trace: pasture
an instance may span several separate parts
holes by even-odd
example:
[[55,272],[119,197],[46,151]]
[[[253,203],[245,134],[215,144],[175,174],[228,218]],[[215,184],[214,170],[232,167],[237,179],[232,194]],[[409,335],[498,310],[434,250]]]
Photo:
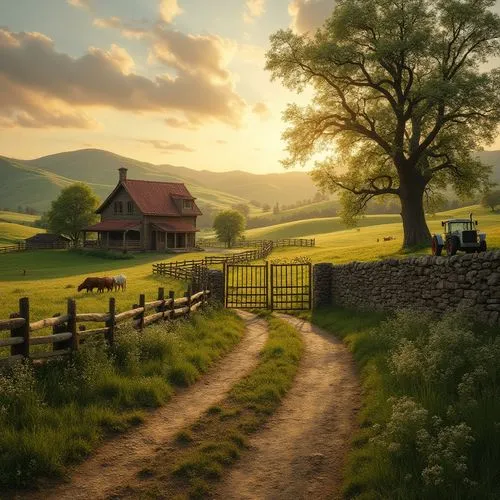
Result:
[[6,246],[15,245],[18,241],[23,240],[41,232],[46,232],[42,229],[11,222],[4,222],[0,216],[0,246]]

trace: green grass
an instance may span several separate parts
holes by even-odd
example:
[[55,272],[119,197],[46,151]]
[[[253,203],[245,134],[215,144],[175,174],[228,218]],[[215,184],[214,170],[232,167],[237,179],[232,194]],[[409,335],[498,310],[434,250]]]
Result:
[[282,398],[291,386],[299,364],[303,348],[300,334],[292,327],[280,319],[269,317],[269,337],[262,351],[259,364],[252,372],[233,387],[226,398],[217,405],[213,406],[194,424],[178,433],[175,443],[169,443],[168,451],[160,452],[152,461],[146,472],[148,477],[140,491],[134,491],[132,495],[142,498],[209,498],[215,483],[224,474],[224,470],[237,460],[245,449],[248,436],[260,429],[279,405]]
[[9,246],[17,244],[18,241],[23,240],[41,232],[45,232],[45,230],[24,225],[16,223],[2,221],[0,216],[0,246]]
[[6,211],[0,211],[0,221],[5,222],[28,225],[33,225],[41,217],[38,215],[33,215],[22,213]]
[[37,478],[61,478],[68,465],[83,460],[100,441],[111,434],[122,431],[144,420],[144,410],[158,407],[168,401],[176,387],[190,385],[211,365],[238,342],[244,331],[244,323],[233,313],[223,310],[210,310],[205,313],[193,315],[190,321],[163,324],[148,328],[140,334],[132,329],[121,331],[117,336],[116,345],[109,350],[102,341],[86,342],[72,361],[55,361],[33,368],[23,364],[0,374],[0,490],[6,487],[14,488],[33,487]]
[[360,370],[363,387],[363,405],[359,415],[359,428],[354,437],[345,478],[344,498],[372,499],[381,498],[406,500],[451,498],[458,499],[500,498],[498,475],[500,468],[500,431],[497,424],[500,411],[500,332],[475,323],[469,318],[455,314],[439,319],[426,314],[406,312],[387,318],[382,315],[336,310],[321,310],[312,313],[312,321],[344,340],[351,350]]

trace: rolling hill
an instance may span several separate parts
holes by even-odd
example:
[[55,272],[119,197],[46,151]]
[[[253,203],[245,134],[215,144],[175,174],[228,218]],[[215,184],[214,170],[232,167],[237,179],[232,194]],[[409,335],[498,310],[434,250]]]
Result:
[[92,149],[86,149],[42,157],[34,160],[19,160],[0,156],[0,176],[3,181],[0,187],[0,197],[3,207],[14,208],[20,205],[28,205],[42,211],[47,209],[62,187],[77,181],[87,182],[101,198],[105,197],[116,184],[118,168],[125,167],[129,169],[129,178],[178,182],[184,182],[202,205],[209,205],[215,209],[226,208],[238,203],[248,203],[251,199],[266,203],[290,203],[313,196],[317,190],[306,172],[293,172],[278,174],[259,175],[241,171],[219,173],[169,165],[156,165],[120,156],[107,151]]

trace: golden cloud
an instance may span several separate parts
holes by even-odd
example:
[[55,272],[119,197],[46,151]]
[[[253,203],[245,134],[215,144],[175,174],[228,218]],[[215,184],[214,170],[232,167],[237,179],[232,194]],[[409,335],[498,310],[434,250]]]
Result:
[[245,6],[245,10],[243,18],[245,23],[250,23],[254,22],[255,18],[259,17],[263,15],[265,11],[265,0],[247,0]]
[[[151,79],[134,73],[134,60],[126,50],[114,44],[108,51],[92,47],[87,54],[77,58],[56,51],[51,40],[39,33],[16,33],[0,29],[0,76],[9,84],[8,89],[27,93],[41,100],[47,99],[72,107],[83,107],[98,106],[131,111],[161,113],[178,110],[202,122],[217,120],[235,126],[239,126],[247,104],[236,92],[229,72],[224,67],[224,44],[215,37],[193,37],[174,32],[162,38],[162,51],[157,54],[176,70],[176,76],[161,75]],[[73,113],[74,123],[85,116]],[[24,109],[18,98],[16,107],[20,113]],[[5,103],[0,108],[0,114],[7,108]],[[12,115],[12,105],[8,108]]]
[[287,8],[292,19],[291,28],[298,33],[302,33],[316,31],[332,13],[335,5],[335,0],[292,0]]

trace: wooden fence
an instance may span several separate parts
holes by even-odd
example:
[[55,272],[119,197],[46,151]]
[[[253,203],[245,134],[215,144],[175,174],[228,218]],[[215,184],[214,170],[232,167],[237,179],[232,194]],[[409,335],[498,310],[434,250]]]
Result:
[[21,252],[28,250],[38,250],[61,249],[65,249],[69,247],[69,243],[62,242],[52,243],[37,243],[27,244],[24,242],[18,242],[16,245],[0,246],[0,254],[4,253]]
[[[310,247],[315,247],[315,239],[306,239],[298,238],[296,239],[283,239],[273,240],[274,247],[285,247],[289,246]],[[263,246],[267,242],[272,240],[239,240],[233,243],[232,248],[250,248],[254,247],[258,248]],[[227,248],[226,244],[216,239],[197,239],[197,245],[203,248]]]
[[195,281],[199,284],[201,280],[198,277],[202,272],[212,266],[243,263],[263,259],[267,257],[272,251],[274,245],[272,241],[264,241],[264,244],[259,248],[252,250],[220,256],[205,257],[204,259],[167,262],[153,264],[153,274],[167,276],[185,281]]
[[[189,289],[184,296],[176,299],[173,291],[169,291],[169,297],[165,299],[164,288],[159,288],[157,300],[146,303],[145,294],[140,294],[139,304],[135,304],[131,309],[117,314],[115,299],[110,297],[108,311],[103,313],[77,313],[77,303],[75,299],[68,299],[66,314],[62,315],[58,314],[52,317],[34,322],[30,322],[30,305],[29,298],[21,298],[19,302],[19,311],[10,315],[10,319],[0,320],[0,331],[10,331],[10,337],[0,339],[0,348],[10,348],[10,355],[6,357],[0,357],[0,366],[22,359],[27,358],[34,360],[44,360],[60,356],[66,356],[79,349],[80,344],[90,337],[103,336],[109,345],[114,345],[115,335],[123,322],[132,320],[134,328],[142,331],[145,327],[158,321],[169,320],[185,317],[203,307],[206,303],[210,294],[210,290],[204,290],[193,294]],[[47,345],[52,347],[51,351],[30,352],[31,346]],[[45,328],[52,328],[52,334],[44,336],[34,336],[30,334]],[[87,330],[85,326],[78,323],[103,323],[104,325],[93,329]]]

